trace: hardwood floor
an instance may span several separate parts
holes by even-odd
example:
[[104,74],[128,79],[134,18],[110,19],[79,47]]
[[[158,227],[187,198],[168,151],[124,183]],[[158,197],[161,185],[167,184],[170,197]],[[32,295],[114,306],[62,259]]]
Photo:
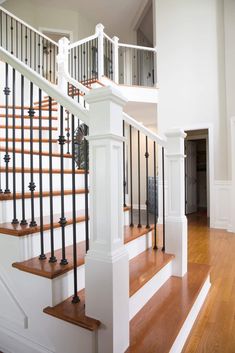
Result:
[[207,221],[204,215],[193,215],[189,217],[189,262],[202,263],[211,265],[211,278],[212,286],[206,301],[200,313],[182,352],[184,353],[235,353],[235,234],[221,230],[211,229],[207,228]]

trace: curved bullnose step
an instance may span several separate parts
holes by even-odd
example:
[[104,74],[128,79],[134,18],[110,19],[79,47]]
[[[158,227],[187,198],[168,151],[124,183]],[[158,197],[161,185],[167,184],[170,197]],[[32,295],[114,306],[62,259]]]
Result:
[[70,323],[84,328],[89,330],[94,331],[98,329],[100,325],[100,321],[86,316],[85,313],[85,291],[84,289],[80,291],[79,290],[78,295],[80,299],[80,303],[72,304],[72,296],[54,307],[48,307],[43,310],[43,312],[54,317]]
[[147,303],[130,322],[130,345],[125,353],[170,353],[182,352],[181,351],[191,328],[210,288],[209,277],[210,267],[207,265],[193,264],[189,264],[188,273],[182,278],[172,276]]

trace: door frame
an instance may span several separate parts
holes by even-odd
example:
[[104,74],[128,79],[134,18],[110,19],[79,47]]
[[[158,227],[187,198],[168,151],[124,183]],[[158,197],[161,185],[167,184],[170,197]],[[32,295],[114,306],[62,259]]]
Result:
[[61,29],[55,28],[39,27],[39,31],[46,35],[45,32],[49,32],[57,34],[65,34],[69,36],[70,43],[74,42],[73,41],[73,31]]
[[[203,124],[195,124],[184,126],[183,129],[185,132],[187,131],[204,130],[208,130],[207,143],[207,216],[209,217],[210,221],[210,226],[213,224],[214,220],[215,211],[214,196],[213,190],[214,180],[214,132],[213,125],[211,124],[205,124],[201,123]],[[198,139],[199,133],[197,136],[196,134],[194,139]],[[206,138],[205,134],[200,137],[205,136],[202,138]]]

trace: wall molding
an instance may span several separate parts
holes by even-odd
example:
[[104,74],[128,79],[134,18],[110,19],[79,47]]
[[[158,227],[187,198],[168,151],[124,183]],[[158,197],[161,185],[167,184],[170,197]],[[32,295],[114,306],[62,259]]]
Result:
[[214,216],[212,220],[211,218],[211,227],[213,228],[224,229],[228,230],[231,226],[231,196],[232,182],[229,180],[215,180],[214,183],[213,187],[214,201]]

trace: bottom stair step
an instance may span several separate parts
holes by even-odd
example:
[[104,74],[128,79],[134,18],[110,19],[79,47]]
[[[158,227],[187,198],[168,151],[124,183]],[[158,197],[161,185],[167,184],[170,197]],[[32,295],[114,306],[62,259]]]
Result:
[[[205,288],[204,297],[209,289],[209,275],[210,267],[207,265],[189,264],[188,273],[182,278],[172,276],[147,303],[130,322],[130,346],[126,353],[158,353],[180,352],[182,348],[176,347],[174,343],[179,335],[184,323],[195,303],[201,291]],[[201,293],[201,306],[204,298]]]
[[85,313],[85,291],[84,289],[80,291],[79,290],[78,295],[80,299],[80,302],[75,304],[72,303],[72,297],[69,298],[54,307],[48,307],[43,310],[43,312],[57,318],[73,324],[82,327],[91,331],[93,331],[97,330],[101,323],[97,320],[86,316]]

